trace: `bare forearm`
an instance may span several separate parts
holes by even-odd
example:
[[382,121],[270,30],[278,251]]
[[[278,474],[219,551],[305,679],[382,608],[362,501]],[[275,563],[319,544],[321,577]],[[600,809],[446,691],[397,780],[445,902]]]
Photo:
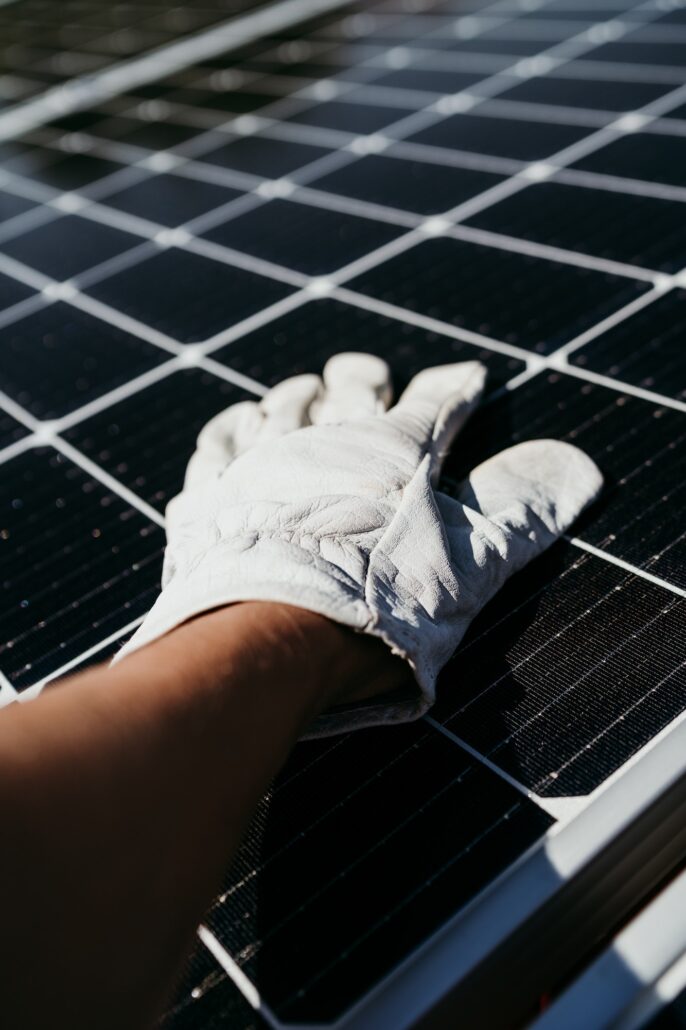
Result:
[[0,886],[4,927],[0,958],[4,1003],[9,1025],[65,1027],[145,1027],[153,1019],[257,802],[309,719],[346,691],[353,693],[356,677],[373,680],[378,661],[381,679],[388,674],[388,659],[368,640],[352,646],[352,634],[316,615],[272,604],[242,604],[195,619],[111,669],[96,669],[49,691],[35,703],[14,706],[0,715],[0,797],[5,845],[0,853]]

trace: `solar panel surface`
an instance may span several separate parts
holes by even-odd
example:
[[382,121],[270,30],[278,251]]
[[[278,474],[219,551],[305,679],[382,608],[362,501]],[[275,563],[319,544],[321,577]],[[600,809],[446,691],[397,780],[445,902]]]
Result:
[[[684,637],[684,358],[679,332],[684,283],[684,192],[680,158],[686,126],[686,13],[658,0],[585,5],[579,0],[381,0],[284,31],[72,112],[0,144],[0,404],[5,611],[0,654],[0,698],[27,697],[67,671],[107,656],[131,632],[155,596],[160,571],[164,505],[178,489],[199,427],[220,409],[299,371],[319,371],[330,354],[353,347],[381,354],[391,362],[398,388],[423,366],[477,357],[490,367],[489,397],[451,457],[443,485],[448,491],[472,464],[517,439],[552,436],[576,442],[595,457],[607,477],[606,493],[568,538],[513,580],[480,616],[443,675],[437,708],[419,725],[300,745],[265,800],[207,920],[202,944],[163,1023],[166,1030],[337,1020],[557,825],[562,825],[686,708]],[[122,46],[121,28],[100,33],[127,10],[96,4],[75,16],[68,4],[26,59],[25,97],[66,67],[71,75]],[[130,53],[186,31],[175,8],[139,5]],[[22,39],[44,6],[21,0],[0,11]],[[263,999],[258,1015],[226,975],[227,968],[252,1000]],[[207,4],[203,18],[226,18],[226,6]]]

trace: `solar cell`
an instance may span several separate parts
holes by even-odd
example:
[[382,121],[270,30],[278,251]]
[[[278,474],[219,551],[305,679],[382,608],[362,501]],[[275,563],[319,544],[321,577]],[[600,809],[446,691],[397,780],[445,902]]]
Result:
[[664,590],[596,557],[561,544],[517,578],[517,582],[505,588],[477,620],[443,674],[439,702],[432,716],[539,795],[564,797],[590,793],[686,708],[683,649],[678,640],[684,617],[684,598],[666,597]]
[[459,480],[468,468],[508,445],[525,439],[558,438],[575,444],[590,454],[603,470],[606,482],[602,498],[584,515],[575,528],[582,540],[640,568],[644,568],[679,587],[685,587],[686,546],[681,515],[686,479],[684,472],[686,425],[682,413],[569,375],[554,372],[538,375],[476,414],[466,428],[458,451],[448,459],[445,474]]
[[370,202],[428,215],[442,213],[501,182],[503,177],[486,171],[459,168],[422,161],[399,160],[391,155],[368,156],[312,182],[313,188]]
[[24,169],[24,173],[37,180],[60,191],[78,190],[105,176],[120,170],[122,166],[112,161],[84,153],[63,155],[37,147],[32,153],[33,167]]
[[464,114],[455,114],[411,136],[410,140],[439,147],[451,148],[530,161],[541,159],[576,142],[588,134],[587,127],[512,118],[502,118],[494,115]]
[[174,998],[160,1024],[160,1030],[225,1030],[229,1027],[233,1030],[265,1030],[269,1025],[251,1006],[218,963],[199,942],[194,954],[177,986]]
[[111,194],[105,194],[104,199],[106,204],[130,214],[169,226],[178,226],[232,201],[242,195],[240,191],[172,174],[151,176],[140,182]]
[[4,311],[17,305],[35,295],[35,291],[15,278],[11,277],[0,272],[0,311]]
[[686,353],[683,345],[686,311],[686,293],[676,289],[659,298],[645,309],[598,336],[594,340],[570,354],[570,361],[577,367],[594,371],[648,390],[652,390],[678,400],[686,400]]
[[645,284],[567,264],[457,239],[439,238],[423,242],[352,280],[349,288],[447,323],[539,353],[549,353],[632,300],[647,288]]
[[686,186],[686,173],[684,169],[686,162],[686,139],[660,135],[654,132],[629,134],[610,143],[605,147],[573,163],[575,167],[599,173],[679,186]]
[[2,243],[2,253],[50,277],[60,280],[65,280],[106,261],[137,245],[140,241],[137,237],[119,229],[76,215],[63,215]]
[[163,531],[57,451],[48,448],[35,448],[4,463],[1,483],[4,602],[1,624],[0,666],[16,690],[25,689],[145,612],[155,597],[159,581]]
[[[300,745],[297,789],[289,781],[288,764],[257,817],[222,894],[208,916],[208,924],[250,977],[280,1019],[296,1021],[331,1020],[443,921],[448,913],[477,893],[481,886],[538,838],[553,820],[524,796],[435,730],[411,725],[392,731],[366,731],[333,744]],[[316,757],[302,770],[309,748]]]
[[138,339],[73,306],[58,302],[46,305],[0,329],[0,388],[38,419],[55,419],[134,378],[165,360],[164,352],[143,340]]
[[163,512],[166,503],[182,488],[185,468],[194,449],[197,436],[205,422],[229,405],[246,399],[250,396],[235,386],[199,369],[183,369],[175,372],[66,430],[65,437],[83,453],[124,483],[155,508]]
[[273,139],[257,135],[244,138],[232,139],[202,154],[202,161],[228,168],[268,178],[276,178],[287,174],[329,153],[326,148],[292,141],[280,140],[277,145]]
[[290,291],[283,283],[234,266],[225,265],[178,247],[170,247],[153,254],[144,261],[115,273],[87,289],[94,297],[146,325],[158,330],[183,343],[206,340],[232,324],[238,322],[282,298]]
[[519,82],[502,94],[503,99],[550,105],[557,105],[620,112],[642,107],[666,93],[669,88],[665,83],[638,82],[630,80],[577,79],[548,75],[534,77]]
[[28,433],[28,429],[23,425],[3,411],[0,415],[0,446],[7,447],[23,437]]
[[296,196],[291,200],[273,200],[249,212],[232,219],[203,233],[206,238],[222,245],[313,276],[325,275],[342,267],[400,235],[401,228],[359,216],[299,203]]
[[2,191],[0,194],[0,224],[12,219],[36,206],[30,200]]
[[[443,486],[449,490],[478,461],[517,440],[553,436],[577,443],[596,459],[606,476],[606,492],[565,540],[508,584],[476,621],[442,678],[438,706],[422,724],[300,744],[261,805],[203,932],[221,963],[200,946],[161,1025],[167,1030],[349,1019],[423,955],[441,927],[451,934],[513,867],[599,797],[686,709],[684,638],[684,423],[682,170],[684,92],[681,14],[631,0],[598,6],[560,0],[539,4],[388,0],[352,6],[191,64],[192,56],[103,96],[51,109],[3,142],[0,202],[0,546],[5,557],[0,683],[3,699],[111,655],[151,604],[159,582],[164,505],[179,489],[198,429],[217,411],[295,373],[318,370],[339,349],[369,350],[390,360],[397,389],[424,366],[478,357],[489,367],[488,397],[450,458]],[[2,90],[9,105],[77,76],[215,24],[253,5],[210,1],[200,8],[67,2],[53,11],[36,0],[20,0],[0,10]],[[239,969],[261,996],[258,1014],[235,985]],[[474,949],[453,943],[450,964]],[[409,1006],[389,1024],[407,1026]]]
[[213,357],[230,368],[268,385],[273,385],[285,376],[309,372],[321,372],[326,361],[344,346],[357,348],[384,357],[394,368],[394,387],[397,394],[418,371],[427,366],[474,359],[485,362],[489,369],[489,390],[495,390],[526,368],[521,359],[476,346],[438,332],[419,328],[389,316],[377,314],[341,301],[322,299],[311,301],[243,336],[214,352]]
[[334,129],[338,131],[356,133],[370,133],[380,130],[403,117],[412,113],[411,109],[368,104],[356,104],[342,100],[306,106],[304,110],[290,115],[284,120],[317,127]]
[[598,190],[552,182],[545,182],[534,185],[467,220],[466,224],[509,235],[645,268],[671,272],[679,271],[686,261],[686,235],[680,203],[670,200]]

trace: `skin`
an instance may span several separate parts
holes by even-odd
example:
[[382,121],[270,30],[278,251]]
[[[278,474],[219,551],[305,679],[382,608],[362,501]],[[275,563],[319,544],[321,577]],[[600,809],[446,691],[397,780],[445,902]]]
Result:
[[215,894],[258,801],[313,717],[332,705],[372,695],[412,682],[409,668],[375,638],[361,636],[314,613],[275,603],[247,602],[196,617],[112,668],[102,666],[61,682],[31,703],[11,705],[0,714],[0,807],[5,847],[0,849],[0,907],[4,927],[0,940],[0,979],[4,1025],[11,1029],[144,1030],[154,1025],[194,940],[194,931]]

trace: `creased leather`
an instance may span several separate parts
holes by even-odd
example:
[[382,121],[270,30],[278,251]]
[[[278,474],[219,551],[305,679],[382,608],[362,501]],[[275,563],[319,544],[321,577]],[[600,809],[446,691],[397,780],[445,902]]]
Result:
[[307,736],[327,735],[358,727],[414,719],[424,713],[434,701],[437,674],[456,648],[472,619],[507,579],[561,535],[602,487],[602,476],[592,460],[570,444],[549,440],[526,441],[499,454],[475,468],[453,497],[439,491],[436,485],[445,453],[481,396],[487,371],[478,361],[426,369],[414,378],[394,408],[387,410],[391,395],[388,365],[371,355],[348,353],[333,357],[320,377],[305,375],[281,382],[260,403],[246,402],[229,408],[203,428],[181,493],[168,504],[166,549],[161,594],[134,636],[115,658],[115,662],[200,612],[242,600],[274,600],[315,611],[360,632],[376,635],[411,665],[418,685],[417,697],[384,703],[383,698],[321,716]]

